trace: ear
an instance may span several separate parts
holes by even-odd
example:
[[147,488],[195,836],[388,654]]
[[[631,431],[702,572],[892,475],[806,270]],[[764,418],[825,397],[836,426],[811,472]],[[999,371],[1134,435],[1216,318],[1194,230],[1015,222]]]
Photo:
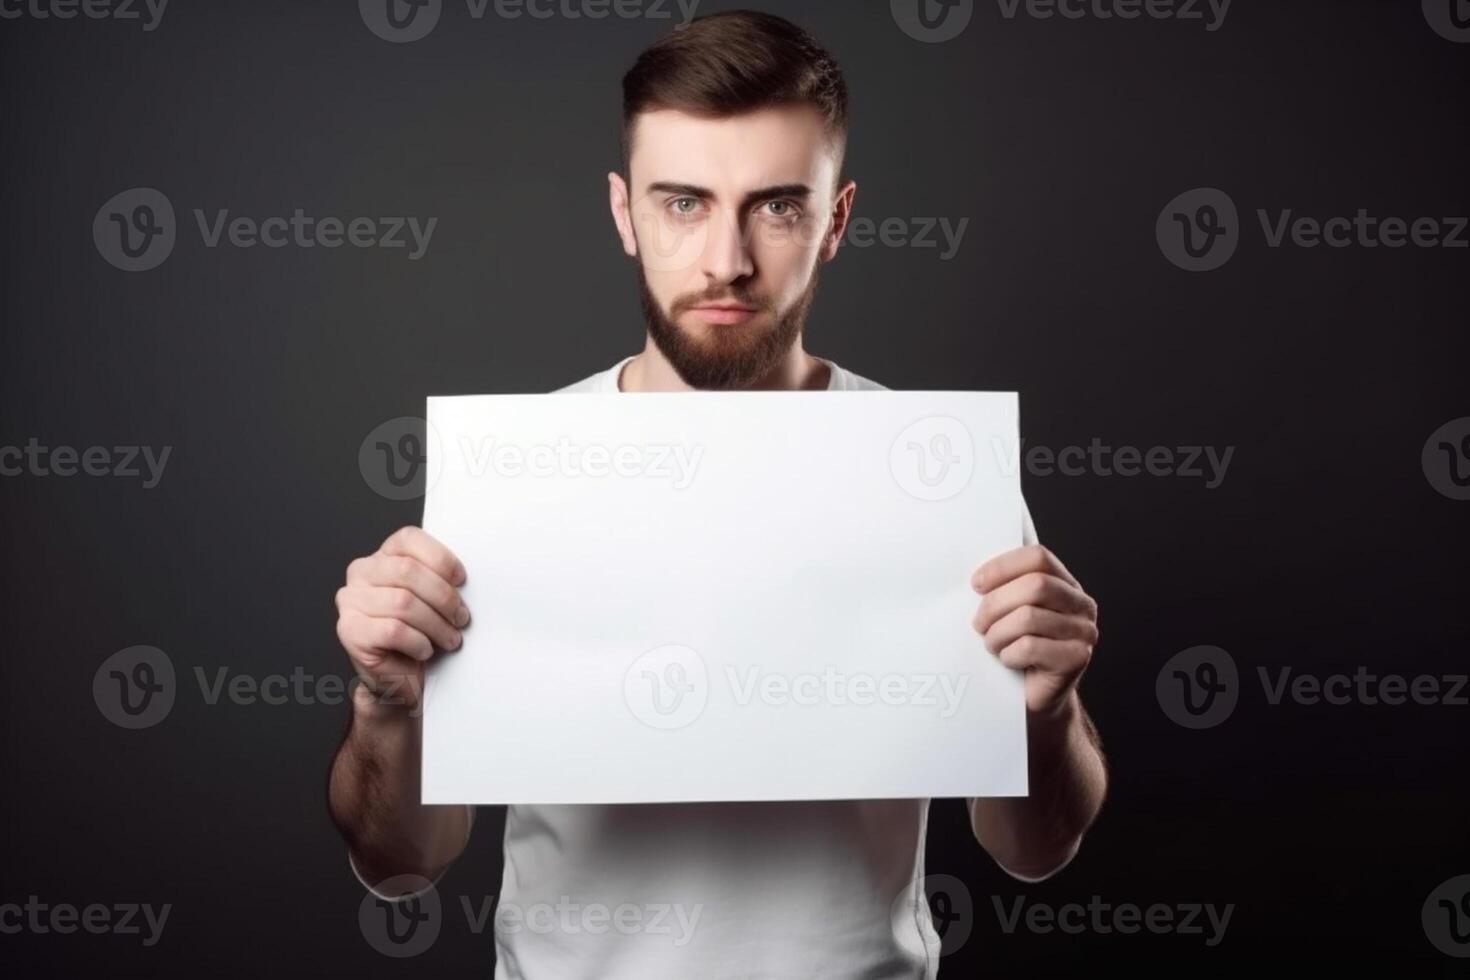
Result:
[[851,216],[856,189],[856,182],[850,179],[840,186],[833,205],[832,219],[828,234],[824,237],[819,255],[821,262],[829,262],[835,257]]
[[637,256],[637,243],[630,210],[628,187],[622,176],[615,172],[608,172],[610,210],[625,252],[629,257]]

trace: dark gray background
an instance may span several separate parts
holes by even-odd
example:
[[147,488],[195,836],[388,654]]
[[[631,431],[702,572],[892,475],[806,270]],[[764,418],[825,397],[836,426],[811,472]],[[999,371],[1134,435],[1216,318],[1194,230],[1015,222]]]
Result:
[[[1469,869],[1464,707],[1266,706],[1254,670],[1466,672],[1465,557],[1470,505],[1435,493],[1419,464],[1423,443],[1441,423],[1470,413],[1465,380],[1467,251],[1266,248],[1253,215],[1258,206],[1312,215],[1452,216],[1470,213],[1465,104],[1470,48],[1435,35],[1415,2],[1236,0],[1221,31],[1179,21],[1007,20],[985,1],[961,38],[930,46],[903,35],[884,2],[767,4],[807,25],[843,62],[852,89],[859,216],[971,218],[959,256],[943,263],[934,249],[847,247],[827,270],[808,331],[809,348],[895,388],[1018,389],[1030,443],[1236,446],[1223,486],[1172,478],[1027,476],[1024,487],[1041,534],[1101,602],[1103,639],[1083,689],[1113,767],[1108,805],[1071,868],[1029,889],[1001,874],[969,839],[958,802],[935,802],[928,862],[967,881],[978,913],[973,938],[945,962],[946,977],[1062,975],[1111,965],[1219,974],[1244,964],[1399,966],[1416,976],[1460,974],[1424,937],[1419,908],[1434,886]],[[428,39],[392,46],[369,33],[351,2],[173,2],[156,32],[113,21],[0,20],[4,163],[0,185],[0,444],[174,446],[159,488],[109,478],[3,477],[4,667],[0,901],[173,903],[157,948],[120,936],[0,936],[0,959],[43,975],[489,975],[493,945],[452,918],[429,953],[400,963],[373,952],[356,926],[360,893],[324,811],[324,776],[347,712],[340,706],[205,705],[192,671],[345,673],[331,601],[346,563],[421,510],[376,496],[357,469],[358,444],[382,420],[420,413],[426,394],[549,390],[603,368],[642,343],[633,274],[607,217],[604,173],[615,163],[619,74],[667,21],[473,20],[453,1]],[[403,251],[203,248],[188,213],[194,207],[244,214],[439,216],[428,256],[410,263]],[[989,899],[1237,904],[1224,944],[1206,950],[1200,937],[1002,934]],[[1228,649],[1249,679],[1233,719],[1203,733],[1174,726],[1154,701],[1154,676],[1173,653],[1204,642]],[[93,215],[110,196],[137,185],[160,188],[179,211],[182,240],[160,269],[127,275],[102,261],[90,238]],[[1174,195],[1201,185],[1229,191],[1248,230],[1223,270],[1191,275],[1166,262],[1154,240],[1154,218]],[[167,650],[180,676],[179,701],[162,725],[132,733],[110,725],[91,701],[93,671],[113,651],[144,642]],[[499,892],[501,811],[484,809],[470,851],[441,884],[448,903]]]

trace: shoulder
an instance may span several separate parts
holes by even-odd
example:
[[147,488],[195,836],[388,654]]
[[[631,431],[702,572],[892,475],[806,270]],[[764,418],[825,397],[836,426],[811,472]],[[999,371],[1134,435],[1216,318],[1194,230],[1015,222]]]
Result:
[[831,373],[827,391],[888,390],[885,386],[848,370],[829,360],[823,359],[830,369]]
[[633,356],[630,355],[612,366],[566,386],[556,390],[555,393],[596,393],[615,392],[619,391],[618,382],[622,369]]

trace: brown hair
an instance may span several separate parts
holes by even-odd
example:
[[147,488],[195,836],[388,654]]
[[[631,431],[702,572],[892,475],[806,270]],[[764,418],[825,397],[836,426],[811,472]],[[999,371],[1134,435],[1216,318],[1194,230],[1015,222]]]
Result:
[[847,133],[848,95],[842,72],[833,58],[811,35],[784,18],[756,11],[738,10],[702,16],[666,34],[645,50],[623,78],[622,164],[626,173],[631,155],[631,136],[636,115],[656,109],[674,109],[697,115],[722,117],[793,102],[812,106],[823,116],[840,159]]

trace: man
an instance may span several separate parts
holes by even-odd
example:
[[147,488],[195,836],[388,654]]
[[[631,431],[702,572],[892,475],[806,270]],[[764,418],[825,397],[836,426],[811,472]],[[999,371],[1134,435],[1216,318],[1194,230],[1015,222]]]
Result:
[[[804,351],[801,328],[815,292],[818,267],[834,258],[852,208],[856,185],[841,178],[847,123],[846,84],[830,56],[802,30],[777,17],[739,11],[700,18],[647,49],[624,79],[624,172],[608,174],[610,207],[625,252],[638,260],[647,336],[642,352],[563,390],[613,392],[706,389],[871,389],[881,387]],[[509,806],[500,906],[518,914],[496,921],[497,978],[934,978],[940,946],[922,891],[927,799],[613,806]],[[472,808],[420,805],[416,709],[425,660],[458,646],[471,616],[456,592],[468,572],[446,548],[417,528],[403,528],[372,555],[352,562],[337,598],[340,638],[360,678],[351,727],[332,768],[330,805],[360,879],[387,897],[406,895],[426,879],[436,879],[464,850],[473,819]],[[1025,673],[1031,796],[969,800],[973,835],[1000,865],[1022,881],[1040,881],[1071,861],[1106,792],[1105,762],[1076,690],[1097,639],[1096,605],[1054,555],[1035,544],[1028,516],[1027,546],[989,559],[972,576],[978,605],[973,622],[989,653]],[[586,927],[586,918],[546,915],[537,929],[529,909],[604,909],[601,929]]]

